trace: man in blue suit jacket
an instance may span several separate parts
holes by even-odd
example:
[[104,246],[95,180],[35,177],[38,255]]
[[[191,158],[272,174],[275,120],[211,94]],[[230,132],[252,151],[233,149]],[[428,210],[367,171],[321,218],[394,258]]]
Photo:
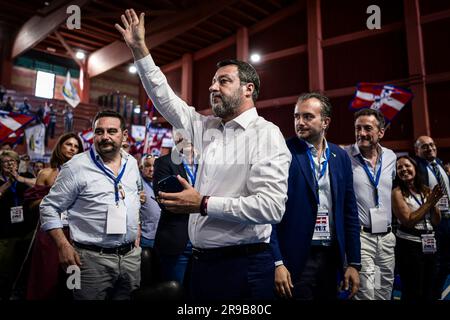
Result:
[[317,93],[306,93],[299,97],[294,113],[296,137],[289,139],[287,145],[293,156],[289,172],[288,189],[288,199],[285,213],[281,222],[273,227],[271,242],[276,265],[275,276],[275,288],[280,297],[291,297],[302,300],[311,300],[322,299],[331,300],[337,298],[337,273],[346,265],[344,276],[344,287],[347,291],[351,288],[350,298],[358,291],[360,263],[360,226],[353,186],[352,169],[350,159],[343,149],[326,141],[325,134],[331,120],[331,105],[327,97]]

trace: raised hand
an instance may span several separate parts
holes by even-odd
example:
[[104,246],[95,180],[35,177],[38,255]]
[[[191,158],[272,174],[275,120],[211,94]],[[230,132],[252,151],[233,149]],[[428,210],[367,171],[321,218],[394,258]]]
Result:
[[115,28],[120,32],[124,39],[128,47],[132,50],[135,60],[141,59],[142,58],[149,54],[148,50],[145,44],[145,23],[144,19],[145,13],[141,13],[139,19],[134,9],[127,9],[124,15],[121,15],[121,19],[123,24],[123,28],[120,24],[115,23]]

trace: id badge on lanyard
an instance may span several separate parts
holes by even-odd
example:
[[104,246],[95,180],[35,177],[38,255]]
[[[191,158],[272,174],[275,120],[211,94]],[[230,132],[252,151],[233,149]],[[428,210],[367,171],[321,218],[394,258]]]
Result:
[[67,226],[69,225],[68,218],[68,214],[67,209],[65,212],[64,210],[61,214],[61,221],[63,225],[63,226]]
[[11,223],[13,224],[16,223],[20,223],[24,221],[23,208],[22,206],[14,206],[16,207],[11,207],[10,212]]
[[330,228],[329,215],[327,210],[318,210],[314,231],[313,238],[313,240],[330,240],[331,238]]
[[445,193],[440,199],[437,204],[437,206],[441,212],[445,212],[449,210],[449,200],[447,195]]
[[436,240],[434,234],[422,234],[421,236],[422,248],[422,252],[425,254],[431,254],[435,253],[437,249]]
[[108,206],[107,219],[107,231],[106,229],[107,234],[126,234],[126,209],[123,201],[119,201],[117,205],[116,204]]

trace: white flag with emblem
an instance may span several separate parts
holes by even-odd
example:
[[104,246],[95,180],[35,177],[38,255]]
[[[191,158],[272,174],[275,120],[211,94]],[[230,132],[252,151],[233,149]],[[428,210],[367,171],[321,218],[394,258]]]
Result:
[[76,88],[72,85],[71,80],[70,72],[67,72],[66,79],[64,85],[62,89],[62,93],[64,98],[67,102],[68,104],[74,108],[80,103],[80,99],[77,92]]

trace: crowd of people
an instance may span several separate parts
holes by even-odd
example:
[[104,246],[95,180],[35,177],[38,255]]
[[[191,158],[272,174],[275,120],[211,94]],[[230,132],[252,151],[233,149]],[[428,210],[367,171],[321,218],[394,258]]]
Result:
[[[19,172],[21,160],[13,150],[1,151],[0,199],[4,213],[0,221],[0,277],[1,299],[19,297],[30,299],[120,300],[136,298],[184,298],[193,301],[294,299],[299,300],[335,300],[341,295],[354,300],[391,300],[395,275],[400,275],[402,299],[408,301],[429,301],[439,299],[450,270],[450,245],[449,176],[437,155],[437,146],[429,135],[418,137],[414,145],[415,154],[399,156],[381,144],[386,130],[384,116],[376,109],[362,109],[354,114],[355,143],[347,146],[336,145],[327,139],[327,131],[332,124],[332,105],[323,93],[312,92],[301,94],[293,108],[295,136],[285,141],[278,127],[258,115],[255,105],[260,86],[258,74],[250,64],[237,60],[225,60],[218,63],[209,91],[213,116],[202,115],[175,94],[145,44],[144,13],[138,17],[133,10],[127,10],[116,27],[132,52],[143,86],[159,112],[173,126],[175,145],[170,153],[160,157],[145,155],[138,161],[126,151],[128,132],[123,116],[111,110],[100,111],[93,120],[94,145],[83,153],[80,137],[71,133],[61,136],[53,151],[49,169],[36,164],[37,173],[26,175]],[[69,288],[66,270],[80,270],[75,286]],[[170,192],[161,182],[168,178],[178,190]]]
[[35,117],[35,123],[43,123],[45,126],[45,145],[48,146],[48,139],[54,139],[55,135],[56,125],[58,121],[58,117],[62,117],[62,121],[64,125],[64,133],[72,132],[74,119],[73,113],[73,109],[70,105],[65,105],[63,111],[58,112],[56,108],[52,103],[47,102],[34,109],[26,96],[24,98],[22,103],[16,103],[12,97],[8,96],[4,102],[3,100],[3,94],[0,103],[0,110],[8,112],[23,114]]

